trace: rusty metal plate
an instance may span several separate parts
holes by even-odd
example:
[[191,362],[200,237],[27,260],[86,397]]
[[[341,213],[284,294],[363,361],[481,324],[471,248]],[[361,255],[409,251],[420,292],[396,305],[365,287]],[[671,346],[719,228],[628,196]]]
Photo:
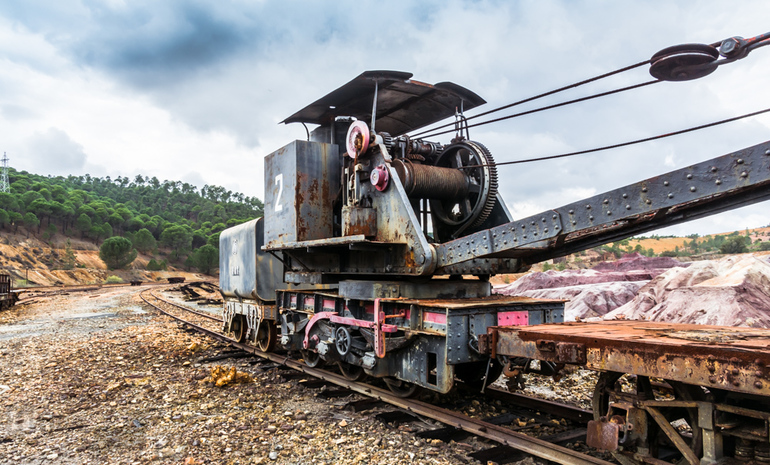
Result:
[[591,447],[602,450],[611,451],[617,450],[619,438],[619,425],[611,422],[592,420],[588,422],[586,433],[586,444]]
[[558,363],[579,364],[584,364],[586,361],[586,353],[584,344],[562,342],[557,344],[556,345],[556,358]]
[[285,119],[283,123],[302,122],[324,125],[332,122],[336,116],[352,116],[365,121],[370,121],[375,89],[375,80],[378,84],[378,93],[376,130],[396,135],[411,131],[454,115],[457,108],[462,108],[466,111],[487,102],[470,90],[449,82],[444,82],[433,85],[417,81],[411,80],[412,73],[394,71],[366,71],[346,84]]

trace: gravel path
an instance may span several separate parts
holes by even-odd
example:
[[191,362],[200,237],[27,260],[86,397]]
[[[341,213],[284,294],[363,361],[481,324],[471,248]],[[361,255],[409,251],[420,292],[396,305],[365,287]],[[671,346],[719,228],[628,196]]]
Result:
[[[196,334],[186,332],[165,317],[144,311],[135,288],[125,287],[37,299],[35,303],[14,308],[0,315],[0,462],[26,464],[140,464],[144,463],[221,464],[452,464],[479,463],[467,457],[468,452],[492,446],[472,439],[465,443],[447,443],[416,438],[409,426],[388,426],[373,418],[377,411],[354,413],[342,410],[344,404],[359,397],[327,400],[316,397],[318,393],[278,377],[274,370],[261,371],[253,359],[231,359],[207,364],[198,361],[222,352],[226,347]],[[243,383],[216,387],[208,378],[215,363],[248,375]]]

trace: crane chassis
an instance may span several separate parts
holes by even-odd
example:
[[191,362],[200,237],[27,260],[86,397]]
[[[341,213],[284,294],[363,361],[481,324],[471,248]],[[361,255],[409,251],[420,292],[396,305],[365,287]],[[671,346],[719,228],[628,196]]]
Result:
[[[770,141],[515,221],[498,191],[497,169],[491,153],[483,144],[468,139],[461,113],[486,102],[474,93],[453,83],[428,84],[411,80],[411,74],[393,71],[368,71],[283,121],[318,125],[306,139],[295,141],[265,157],[265,215],[222,232],[220,239],[220,286],[224,299],[224,329],[268,352],[279,349],[303,359],[309,366],[337,365],[344,376],[355,380],[368,376],[382,379],[393,392],[407,397],[420,388],[449,393],[457,379],[482,389],[502,373],[513,378],[525,371],[556,376],[565,365],[577,365],[601,372],[593,399],[595,420],[588,427],[587,443],[609,451],[623,464],[654,463],[714,464],[735,459],[770,461],[770,330],[641,322],[564,323],[564,301],[492,295],[489,275],[524,271],[533,263],[770,198]],[[406,133],[457,114],[459,131],[449,145],[410,137]],[[682,48],[657,56],[657,73],[681,63]],[[695,61],[703,67],[702,49],[683,53]]]

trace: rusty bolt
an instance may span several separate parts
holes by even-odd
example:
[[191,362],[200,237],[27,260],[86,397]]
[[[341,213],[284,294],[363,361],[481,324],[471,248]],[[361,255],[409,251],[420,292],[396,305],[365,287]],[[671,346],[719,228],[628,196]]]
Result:
[[716,372],[715,371],[715,367],[713,366],[708,366],[708,371],[712,373]]
[[733,357],[729,359],[730,363],[736,364],[740,362],[740,361],[737,357]]
[[757,381],[754,383],[754,387],[758,389],[762,388],[762,383],[761,381]]
[[713,354],[709,354],[711,355],[708,355],[707,360],[711,362],[715,361],[715,356]]
[[754,363],[759,366],[762,367],[763,365],[763,361],[761,359],[757,358],[758,359],[755,359]]
[[732,373],[735,377],[736,376],[740,374],[740,371],[736,368],[735,367],[732,371]]
[[756,377],[762,377],[763,375],[762,371],[756,371],[755,374]]
[[739,380],[738,379],[734,379],[732,384],[737,387],[739,387],[741,384]]
[[717,379],[716,376],[712,376],[714,375],[710,376],[709,377],[708,379],[710,383],[716,383]]
[[710,170],[713,173],[717,172],[719,170],[714,166],[712,166]]

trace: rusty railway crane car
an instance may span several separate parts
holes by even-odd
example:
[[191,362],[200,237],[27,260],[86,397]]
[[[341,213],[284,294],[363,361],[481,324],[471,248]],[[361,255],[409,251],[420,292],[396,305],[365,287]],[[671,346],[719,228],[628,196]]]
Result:
[[14,291],[11,276],[6,274],[0,274],[0,310],[10,309],[9,308],[15,305],[18,300],[18,293]]
[[[493,296],[488,278],[492,274],[520,272],[533,263],[770,198],[770,141],[525,218],[513,220],[499,192],[495,162],[487,147],[458,133],[450,144],[412,138],[405,134],[486,103],[476,93],[452,83],[428,84],[412,80],[410,73],[370,70],[284,120],[317,125],[306,140],[294,141],[265,158],[265,217],[227,229],[220,236],[220,286],[224,299],[224,329],[268,352],[279,347],[301,357],[308,365],[333,364],[348,378],[378,377],[394,392],[408,397],[419,387],[447,393],[457,379],[482,387],[499,376],[539,368],[541,374],[552,374],[566,364],[586,366],[602,373],[593,399],[595,419],[589,427],[588,443],[612,451],[621,463],[716,463],[724,457],[770,459],[770,331],[636,322],[564,323],[563,301]],[[746,56],[746,40],[733,38],[714,45],[672,47],[653,56],[651,74],[662,80],[687,80],[707,74],[738,51]]]

